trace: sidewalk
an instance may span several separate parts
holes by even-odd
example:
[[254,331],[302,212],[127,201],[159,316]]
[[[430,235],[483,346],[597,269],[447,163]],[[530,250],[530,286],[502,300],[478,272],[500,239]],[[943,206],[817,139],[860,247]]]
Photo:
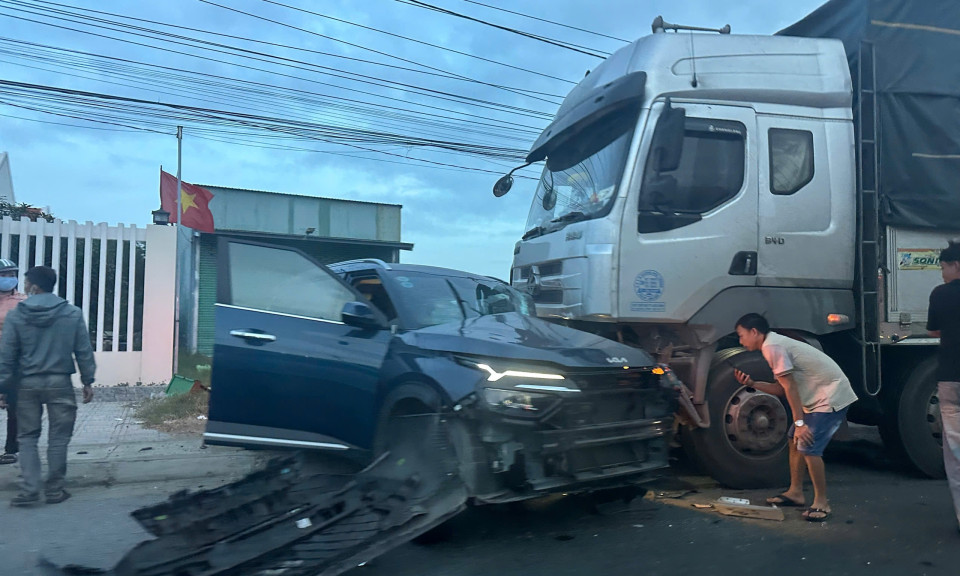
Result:
[[[162,386],[123,389],[95,388],[95,400],[88,404],[78,404],[77,422],[68,453],[68,487],[96,486],[208,478],[219,480],[234,480],[257,468],[270,456],[271,452],[255,452],[232,448],[212,446],[204,448],[200,437],[192,435],[171,435],[142,427],[134,418],[135,402],[154,393],[163,392]],[[18,487],[19,465],[1,465],[0,470],[0,491],[15,491]],[[41,458],[45,463],[47,424],[44,417],[44,429],[40,440]],[[0,410],[0,432],[5,438],[6,412]]]

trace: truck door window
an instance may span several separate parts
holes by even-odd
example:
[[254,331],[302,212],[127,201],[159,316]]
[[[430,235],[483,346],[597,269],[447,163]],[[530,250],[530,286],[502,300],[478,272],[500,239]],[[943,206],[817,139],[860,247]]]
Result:
[[[666,213],[703,214],[721,205],[736,196],[743,186],[745,170],[745,138],[746,130],[743,124],[733,121],[687,118],[680,161],[676,170],[657,173],[653,155],[648,157],[639,209],[643,211],[654,211]],[[663,185],[664,180],[671,181],[669,186]],[[659,180],[658,185],[650,185],[655,180]]]
[[789,129],[771,128],[768,132],[768,140],[770,164],[770,191],[776,195],[792,195],[801,189],[813,179],[814,167],[813,135],[811,131]]
[[239,307],[333,321],[341,321],[344,304],[356,300],[356,296],[334,276],[301,254],[291,250],[239,243],[231,243],[229,249],[230,301],[225,303]]

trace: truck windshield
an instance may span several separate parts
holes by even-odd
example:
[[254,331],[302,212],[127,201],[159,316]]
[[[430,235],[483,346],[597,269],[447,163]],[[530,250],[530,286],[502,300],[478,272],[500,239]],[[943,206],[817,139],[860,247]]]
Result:
[[514,312],[529,316],[535,315],[534,306],[528,297],[500,281],[490,278],[428,273],[420,271],[398,271],[392,274],[392,287],[396,295],[394,302],[404,322],[412,328],[420,328],[482,316]]
[[529,212],[525,229],[524,240],[560,229],[570,222],[600,217],[608,213],[615,198],[634,128],[637,114],[633,113],[621,115],[592,127],[563,150],[551,155],[544,169]]

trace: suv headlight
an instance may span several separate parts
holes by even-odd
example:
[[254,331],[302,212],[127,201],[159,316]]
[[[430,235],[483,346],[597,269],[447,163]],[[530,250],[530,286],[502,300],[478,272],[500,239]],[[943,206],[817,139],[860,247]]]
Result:
[[506,414],[517,416],[521,415],[534,416],[551,409],[559,400],[556,396],[517,390],[511,390],[491,388],[484,388],[482,392],[487,406],[493,410]]
[[567,388],[564,383],[565,377],[560,373],[544,371],[538,367],[532,366],[517,366],[511,369],[504,369],[498,364],[495,368],[489,360],[460,357],[456,360],[462,364],[479,370],[485,373],[487,382],[498,382],[505,378],[511,381],[511,385],[518,386],[512,382],[520,382],[531,387],[536,384],[545,389],[562,391],[579,392],[577,388]]

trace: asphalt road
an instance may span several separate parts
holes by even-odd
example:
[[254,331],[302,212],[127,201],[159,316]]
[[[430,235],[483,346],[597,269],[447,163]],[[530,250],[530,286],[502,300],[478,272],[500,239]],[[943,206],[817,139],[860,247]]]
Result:
[[[760,503],[771,491],[722,491],[701,477],[684,477],[682,465],[652,490],[652,498],[603,502],[587,497],[559,497],[522,505],[473,508],[452,521],[450,538],[431,545],[406,544],[350,573],[360,576],[484,576],[577,575],[772,574],[955,575],[960,573],[960,539],[945,482],[918,478],[886,458],[873,431],[861,432],[856,440],[835,443],[828,455],[828,478],[834,515],[823,524],[805,522],[794,509],[787,509],[785,522],[725,517],[710,509],[696,509],[693,504],[707,504],[722,495],[748,498]],[[72,499],[60,505],[24,510],[0,507],[0,575],[30,576],[40,553],[59,564],[71,563],[104,568],[114,565],[128,549],[148,536],[128,515],[135,508],[156,502],[178,489],[199,487],[194,482],[78,489]],[[657,493],[676,497],[678,488],[697,490],[678,498],[656,497]]]

